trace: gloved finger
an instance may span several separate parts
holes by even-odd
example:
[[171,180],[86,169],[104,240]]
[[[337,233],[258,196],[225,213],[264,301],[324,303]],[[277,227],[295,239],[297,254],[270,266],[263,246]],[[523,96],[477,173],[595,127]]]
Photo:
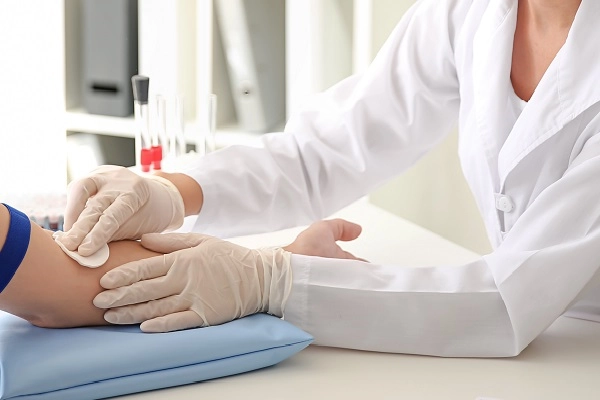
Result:
[[[78,251],[81,255],[89,255],[93,254],[102,246],[113,240],[124,239],[120,237],[114,238],[115,232],[143,206],[138,196],[130,194],[118,195],[114,200],[105,197],[106,200],[112,200],[105,205],[95,222],[90,218],[89,222],[94,224],[89,224],[85,227],[89,231],[79,246]],[[138,237],[127,237],[127,239],[138,239]],[[88,206],[92,213],[91,207]]]
[[329,220],[323,221],[328,224],[334,235],[335,240],[350,241],[356,239],[360,234],[362,230],[361,226],[357,224],[340,218]]
[[163,253],[168,253],[189,248],[195,247],[209,240],[215,239],[215,237],[208,235],[197,233],[167,233],[163,234],[157,233],[142,234],[141,242],[142,246],[153,251]]
[[155,300],[177,294],[177,287],[170,285],[166,285],[163,277],[152,279],[134,283],[130,285],[104,291],[98,294],[93,300],[93,304],[99,308],[111,308],[124,306],[133,304],[144,303],[153,300]]
[[109,207],[113,200],[110,196],[103,195],[91,198],[88,202],[86,207],[81,213],[78,219],[73,225],[59,240],[70,250],[78,250],[81,255],[86,256],[92,255],[102,246],[108,242],[108,240],[101,241],[104,238],[99,238],[95,241],[96,246],[88,245],[83,252],[79,247],[86,239],[93,228],[101,217],[105,209]]
[[113,289],[130,285],[137,282],[149,280],[160,277],[165,276],[172,265],[172,260],[166,255],[162,255],[130,262],[122,265],[106,273],[101,277],[100,282],[101,286],[106,289]]
[[204,320],[197,314],[193,311],[188,310],[145,321],[141,324],[140,329],[144,332],[149,333],[168,332],[199,327],[207,326]]
[[182,300],[180,296],[175,295],[145,303],[129,305],[111,309],[105,313],[104,318],[107,322],[115,324],[129,324],[140,323],[145,321],[151,319],[175,313],[186,310],[188,307]]
[[64,230],[66,231],[70,230],[85,208],[88,199],[95,195],[99,191],[95,182],[92,178],[85,178],[78,181],[75,181],[70,184],[68,188],[68,193],[66,206],[64,214]]

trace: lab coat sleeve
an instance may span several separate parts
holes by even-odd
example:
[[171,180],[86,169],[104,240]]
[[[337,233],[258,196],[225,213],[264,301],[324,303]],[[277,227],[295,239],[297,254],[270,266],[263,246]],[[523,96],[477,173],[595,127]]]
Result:
[[467,7],[465,1],[447,0],[420,0],[406,13],[365,74],[349,77],[311,100],[301,112],[291,117],[283,133],[264,134],[259,147],[231,146],[201,158],[182,171],[194,178],[203,188],[204,203],[194,229],[222,237],[273,230],[305,224],[328,215],[357,199],[406,169],[447,135],[456,122],[459,104],[458,81],[454,64],[453,41]]
[[600,134],[590,140],[561,179],[545,189],[522,215],[496,251],[466,265],[427,267],[376,265],[355,261],[327,259],[294,255],[292,259],[293,289],[284,313],[285,319],[315,336],[315,344],[376,351],[463,357],[500,357],[517,355],[586,291],[600,285],[600,186],[596,182],[600,172]]

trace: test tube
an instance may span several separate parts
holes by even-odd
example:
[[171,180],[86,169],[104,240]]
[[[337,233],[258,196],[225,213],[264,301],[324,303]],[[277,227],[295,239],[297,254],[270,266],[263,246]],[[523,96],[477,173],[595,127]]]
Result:
[[206,152],[208,153],[216,150],[216,142],[215,138],[216,124],[217,100],[217,96],[214,94],[210,94],[208,97],[208,122],[206,141]]
[[153,128],[152,143],[152,151],[153,167],[156,171],[162,169],[161,163],[163,159],[163,156],[168,154],[168,144],[166,138],[166,99],[161,95],[157,95],[155,98],[155,104],[156,110],[155,117],[155,123]]
[[215,135],[216,115],[217,103],[215,94],[209,94],[206,98],[206,103],[200,116],[199,121],[199,136],[197,137],[196,148],[196,152],[199,154],[205,154],[216,150]]
[[135,123],[136,126],[135,139],[136,165],[144,172],[149,172],[152,161],[152,155],[149,125],[148,92],[149,88],[149,78],[141,75],[135,75],[131,78],[133,90]]
[[168,102],[166,96],[159,95],[157,98],[157,106],[159,130],[159,136],[163,150],[163,157],[169,153],[170,149],[169,137],[168,128]]
[[174,108],[171,113],[172,117],[172,130],[169,135],[170,141],[170,155],[175,158],[184,155],[186,152],[185,125],[184,104],[183,96],[178,95],[174,97],[172,104]]

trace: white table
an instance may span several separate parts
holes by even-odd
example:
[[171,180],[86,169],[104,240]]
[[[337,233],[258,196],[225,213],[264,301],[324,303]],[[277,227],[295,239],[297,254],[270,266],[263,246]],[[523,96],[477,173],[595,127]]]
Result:
[[[243,374],[185,386],[119,397],[126,400],[266,399],[465,399],[490,398],[507,400],[534,399],[600,399],[600,324],[561,316],[551,327],[536,339],[518,357],[503,359],[464,359],[378,353],[312,346],[275,366]],[[455,264],[473,260],[477,255],[444,239],[438,235],[397,217],[362,200],[335,214],[363,225],[363,234],[354,242],[342,244],[344,248],[373,262],[412,265]],[[301,229],[297,228],[273,233],[236,238],[235,242],[249,247],[289,243]]]

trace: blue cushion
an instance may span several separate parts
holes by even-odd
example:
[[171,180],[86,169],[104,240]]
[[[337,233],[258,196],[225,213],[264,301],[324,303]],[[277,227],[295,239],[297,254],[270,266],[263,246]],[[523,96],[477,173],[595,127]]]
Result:
[[264,314],[258,314],[217,326],[158,334],[147,334],[140,331],[139,326],[110,326],[67,329],[48,329],[38,328],[19,318],[0,312],[0,399],[45,399],[76,400],[96,399],[186,384],[245,372],[277,364],[308,346],[313,339],[309,334],[276,317]]

